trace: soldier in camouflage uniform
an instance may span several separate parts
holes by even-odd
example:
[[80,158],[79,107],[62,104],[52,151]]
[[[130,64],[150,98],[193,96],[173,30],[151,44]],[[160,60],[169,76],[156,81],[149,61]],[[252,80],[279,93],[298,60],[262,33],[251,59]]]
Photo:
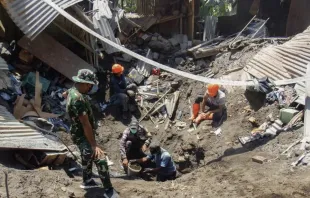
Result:
[[78,75],[73,77],[73,81],[76,83],[74,87],[68,90],[64,95],[67,96],[67,111],[71,119],[71,130],[72,139],[77,146],[79,147],[81,154],[83,170],[83,183],[80,188],[87,189],[97,187],[99,186],[92,178],[92,166],[93,162],[96,164],[101,180],[106,191],[107,192],[113,191],[112,185],[110,179],[107,162],[99,159],[100,155],[103,155],[103,151],[100,149],[96,143],[94,129],[94,118],[90,103],[89,102],[86,95],[92,94],[96,92],[98,88],[98,81],[96,80],[96,76],[91,70],[83,69],[78,71]]

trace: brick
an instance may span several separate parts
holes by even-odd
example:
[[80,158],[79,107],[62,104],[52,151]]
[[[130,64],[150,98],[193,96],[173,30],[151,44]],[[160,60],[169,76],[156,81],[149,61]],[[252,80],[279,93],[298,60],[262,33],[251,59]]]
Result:
[[254,156],[253,158],[252,156],[252,161],[255,162],[262,164],[265,162],[267,162],[267,159],[265,157],[259,156]]

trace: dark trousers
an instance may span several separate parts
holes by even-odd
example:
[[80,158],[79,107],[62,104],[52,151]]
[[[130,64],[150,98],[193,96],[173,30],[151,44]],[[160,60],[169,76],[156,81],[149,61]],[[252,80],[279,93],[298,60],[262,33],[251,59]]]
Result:
[[123,93],[117,93],[119,94],[114,94],[110,99],[110,104],[112,105],[119,106],[121,107],[123,111],[128,111],[128,106],[129,96],[128,98],[127,94]]
[[85,182],[89,181],[92,177],[92,171],[93,161],[97,167],[99,176],[101,180],[104,187],[105,188],[111,188],[112,186],[112,184],[110,180],[110,174],[109,176],[108,166],[106,160],[102,160],[98,159],[94,160],[92,156],[93,155],[93,151],[91,147],[88,142],[85,142],[78,145],[78,146],[81,153],[82,162],[83,174],[83,182]]
[[170,174],[165,175],[161,174],[158,174],[157,177],[157,181],[164,182],[170,180],[175,180],[176,178],[176,171]]
[[[128,110],[128,105],[129,101],[132,101],[130,97],[125,93],[117,93],[113,95],[112,95],[110,99],[110,104],[112,105],[119,106],[121,107],[123,111],[127,112]],[[138,88],[135,84],[131,84],[126,87],[127,90],[133,90],[131,91],[137,92],[137,88]],[[134,102],[134,97],[133,100]]]

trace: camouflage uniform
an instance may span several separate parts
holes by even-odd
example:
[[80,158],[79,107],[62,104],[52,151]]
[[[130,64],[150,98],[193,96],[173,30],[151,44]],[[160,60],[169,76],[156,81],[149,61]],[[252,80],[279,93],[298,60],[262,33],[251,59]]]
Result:
[[[92,166],[93,162],[96,164],[100,178],[105,188],[109,188],[112,187],[108,170],[107,161],[98,159],[95,160],[92,158],[93,152],[92,148],[85,136],[82,124],[79,119],[79,116],[84,115],[88,115],[89,120],[93,130],[95,125],[93,113],[89,102],[85,95],[82,94],[74,87],[68,90],[67,105],[67,111],[71,119],[71,128],[70,130],[72,137],[73,142],[77,145],[81,153],[82,162],[83,170],[83,182],[86,182],[92,179]],[[88,78],[87,72],[91,72],[89,70],[83,71],[79,70],[78,76],[72,77],[75,82],[87,83],[90,82],[95,82],[95,79]],[[95,133],[92,134],[95,135]]]

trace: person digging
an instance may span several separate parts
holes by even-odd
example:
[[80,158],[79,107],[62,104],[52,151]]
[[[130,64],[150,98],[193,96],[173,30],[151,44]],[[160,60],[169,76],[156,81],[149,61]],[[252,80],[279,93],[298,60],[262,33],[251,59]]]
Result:
[[107,161],[99,158],[104,154],[103,150],[99,148],[96,142],[94,129],[95,123],[93,112],[90,103],[87,98],[87,95],[90,95],[96,93],[98,89],[98,82],[95,74],[91,70],[85,69],[79,70],[77,75],[72,78],[75,83],[74,87],[73,87],[63,94],[67,99],[67,111],[71,120],[71,126],[70,130],[73,142],[77,145],[80,151],[81,155],[83,171],[83,182],[80,187],[84,189],[87,189],[99,187],[99,186],[92,178],[92,168],[93,162],[96,164],[100,178],[104,187],[105,191],[105,196],[107,195],[114,194],[115,192],[112,186],[108,169]]
[[[215,84],[209,84],[205,93],[204,96],[199,95],[195,100],[195,102],[192,107],[192,116],[190,119],[193,123],[198,124],[202,121],[205,120],[212,120],[212,126],[214,127],[218,127],[224,120],[227,115],[226,102],[226,97],[225,93],[220,90],[219,89],[219,85]],[[206,110],[205,112],[206,106],[210,108],[207,111]],[[199,113],[200,111],[200,106],[201,108],[201,113]]]
[[161,148],[159,142],[155,141],[153,141],[150,145],[150,151],[151,155],[138,159],[130,160],[130,163],[138,163],[142,165],[151,161],[154,161],[156,165],[156,168],[148,168],[144,169],[143,173],[153,173],[157,175],[157,181],[164,182],[168,180],[175,180],[176,178],[176,167],[174,161],[173,161],[171,156],[165,149]]
[[133,120],[130,124],[129,127],[124,130],[122,137],[120,141],[120,151],[123,168],[124,168],[125,172],[127,172],[128,164],[129,160],[142,158],[147,156],[144,152],[145,152],[150,144],[151,140],[151,135],[142,125],[141,126],[137,120]]
[[128,85],[125,77],[123,73],[124,69],[124,67],[119,64],[114,64],[112,67],[112,72],[111,81],[110,79],[111,87],[110,85],[111,92],[110,105],[113,105],[120,106],[122,110],[122,115],[123,119],[127,120],[129,116],[129,112],[128,103],[130,99],[134,99],[137,91],[137,86],[133,83]]

